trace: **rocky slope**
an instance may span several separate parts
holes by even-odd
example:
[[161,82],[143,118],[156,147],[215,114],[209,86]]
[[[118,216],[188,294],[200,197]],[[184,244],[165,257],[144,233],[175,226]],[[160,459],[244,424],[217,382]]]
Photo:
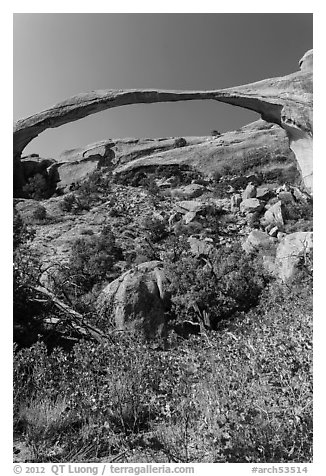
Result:
[[242,86],[220,90],[206,91],[123,90],[101,90],[79,95],[62,102],[51,108],[28,118],[17,121],[14,127],[14,165],[16,189],[20,188],[23,182],[23,175],[20,164],[20,159],[22,152],[28,143],[46,129],[56,127],[82,118],[105,109],[131,104],[192,100],[215,100],[250,109],[259,113],[265,121],[277,124],[285,130],[289,139],[290,147],[294,152],[304,183],[308,191],[312,192],[312,51],[308,51],[300,61],[300,71],[284,77],[273,78]]
[[[165,291],[158,287],[156,263],[164,267],[171,259],[171,252],[184,241],[184,252],[200,261],[235,245],[250,255],[258,255],[266,274],[282,281],[290,281],[302,263],[309,269],[312,246],[312,202],[308,192],[312,193],[310,143],[312,139],[311,101],[312,95],[312,55],[307,53],[301,63],[301,71],[283,78],[276,78],[222,91],[190,92],[103,91],[79,96],[16,124],[14,133],[15,155],[21,176],[22,194],[29,198],[15,198],[15,206],[25,224],[33,225],[36,234],[31,246],[39,255],[41,265],[40,284],[44,293],[72,280],[74,288],[63,291],[66,297],[77,290],[84,299],[90,292],[93,300],[99,298],[100,314],[109,319],[107,309],[112,310],[118,328],[130,323],[136,313],[141,326],[149,328],[153,314],[153,327],[164,333],[166,303],[159,300]],[[20,154],[27,143],[48,127],[54,127],[106,108],[137,102],[188,100],[200,98],[215,99],[259,111],[263,118],[238,130],[207,137],[144,139],[108,139],[97,143],[63,152],[57,160],[42,159],[35,154],[20,159]],[[89,261],[94,275],[102,269],[94,282],[87,276]],[[105,245],[115,240],[116,245],[107,250]],[[142,270],[150,267],[152,271],[143,277]],[[104,297],[98,295],[106,286],[107,292]],[[75,274],[72,269],[76,263],[80,265]],[[149,310],[145,303],[150,301],[154,304]],[[75,245],[78,239],[81,243],[76,251]],[[115,303],[116,296],[125,301]],[[63,310],[63,303],[56,304]]]

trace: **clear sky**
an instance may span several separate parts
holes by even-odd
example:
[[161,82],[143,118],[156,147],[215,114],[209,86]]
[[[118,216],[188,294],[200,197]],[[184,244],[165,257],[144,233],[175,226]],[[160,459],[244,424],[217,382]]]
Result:
[[[26,14],[14,14],[14,121],[41,111],[75,94],[97,89],[159,88],[164,89],[217,89],[239,85],[275,76],[286,75],[298,69],[298,61],[307,50],[312,48],[312,14],[223,14],[219,13],[201,14],[140,14],[115,14],[111,13],[77,14]],[[64,150],[104,139],[124,137],[158,137],[208,135],[213,128],[223,131],[236,129],[258,118],[255,113],[213,101],[192,101],[175,103],[133,105],[105,111],[64,126],[44,132],[26,148],[24,154],[35,152],[45,157],[55,157]]]

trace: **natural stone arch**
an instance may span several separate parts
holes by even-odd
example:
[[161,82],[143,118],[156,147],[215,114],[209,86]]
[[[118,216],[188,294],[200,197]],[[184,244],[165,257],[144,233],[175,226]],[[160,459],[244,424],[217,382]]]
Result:
[[21,154],[27,144],[48,128],[54,128],[77,120],[103,110],[116,107],[140,103],[170,102],[196,100],[214,100],[249,109],[259,113],[264,120],[278,124],[286,130],[290,141],[290,147],[294,144],[293,150],[296,156],[306,188],[312,191],[312,112],[312,49],[300,61],[301,70],[287,76],[269,79],[241,86],[221,90],[201,91],[147,90],[100,90],[77,95],[62,102],[46,110],[24,119],[17,121],[14,126],[14,180],[18,189],[21,185],[20,162]]

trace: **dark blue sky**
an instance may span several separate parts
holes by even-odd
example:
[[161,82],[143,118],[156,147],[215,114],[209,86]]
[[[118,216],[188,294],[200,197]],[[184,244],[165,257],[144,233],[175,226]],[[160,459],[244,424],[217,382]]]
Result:
[[[14,14],[14,120],[24,118],[78,93],[96,89],[150,88],[179,89],[215,89],[239,85],[270,77],[288,74],[298,69],[298,61],[305,51],[312,48],[312,14],[148,14],[129,14],[96,13],[90,14]],[[249,111],[211,101],[188,102],[130,106],[105,111],[60,128],[47,131],[29,145],[25,152],[36,152],[45,157],[54,157],[66,149],[108,138],[129,137],[158,137],[200,135],[208,135],[212,129],[232,130],[256,119],[257,115]]]

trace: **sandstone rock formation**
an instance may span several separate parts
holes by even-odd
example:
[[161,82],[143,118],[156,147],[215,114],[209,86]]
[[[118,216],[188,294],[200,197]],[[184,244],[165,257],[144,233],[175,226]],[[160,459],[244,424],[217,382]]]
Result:
[[260,251],[264,252],[264,250],[268,252],[275,247],[276,240],[270,236],[266,233],[259,230],[252,230],[245,241],[242,246],[247,253],[251,253],[255,252]]
[[285,130],[290,141],[290,147],[294,152],[307,190],[312,191],[312,51],[308,51],[300,61],[300,71],[283,77],[268,79],[242,86],[219,90],[205,91],[176,91],[154,90],[100,90],[78,95],[68,99],[46,110],[22,120],[17,121],[14,127],[14,164],[15,178],[17,186],[23,180],[20,165],[21,154],[28,143],[48,128],[54,128],[106,109],[132,104],[141,103],[168,102],[191,100],[214,100],[249,109],[258,112],[265,121],[277,124]]
[[313,247],[313,232],[296,232],[285,236],[278,245],[276,254],[275,265],[275,271],[280,279],[285,282],[293,277],[301,260],[306,264]]
[[165,332],[165,302],[166,296],[164,288],[164,284],[165,278],[163,268],[163,263],[159,261],[152,261],[140,264],[134,269],[128,271],[108,285],[101,293],[97,301],[97,305],[99,312],[107,317],[107,319],[113,318],[115,326],[118,330],[135,330],[146,337],[163,336]]

